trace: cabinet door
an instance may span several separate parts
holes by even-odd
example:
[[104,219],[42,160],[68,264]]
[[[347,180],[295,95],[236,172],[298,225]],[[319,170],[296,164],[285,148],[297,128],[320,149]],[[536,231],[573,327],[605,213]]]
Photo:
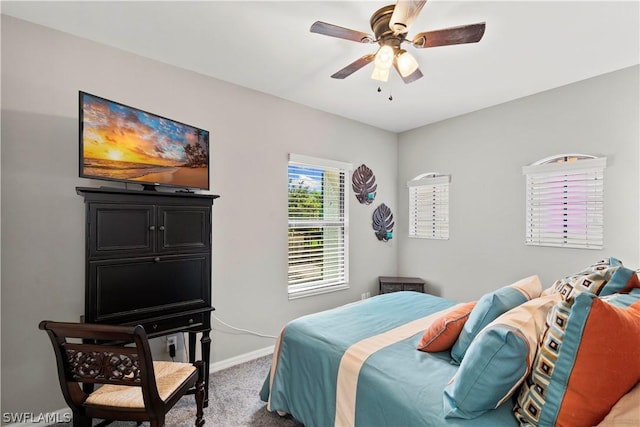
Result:
[[154,207],[149,205],[105,204],[92,203],[89,207],[89,237],[88,242],[89,250],[91,257],[134,255],[150,254],[154,251],[156,234],[154,222],[155,222]]
[[92,261],[88,263],[89,273],[89,285],[85,311],[89,313],[89,321],[106,322],[120,322],[151,317],[166,314],[207,307],[211,306],[210,287],[210,254],[133,258]]
[[185,206],[158,206],[158,252],[201,252],[210,250],[211,228],[211,209],[207,207]]

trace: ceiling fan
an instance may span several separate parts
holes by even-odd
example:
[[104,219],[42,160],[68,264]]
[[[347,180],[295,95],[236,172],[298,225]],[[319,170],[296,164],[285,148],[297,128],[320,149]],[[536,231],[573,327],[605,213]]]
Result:
[[383,7],[376,11],[370,18],[370,25],[374,35],[346,28],[320,21],[316,21],[310,28],[311,32],[363,43],[378,43],[380,46],[375,54],[366,54],[332,75],[332,78],[343,79],[372,62],[376,65],[371,78],[381,81],[388,81],[389,71],[392,65],[399,74],[404,82],[408,84],[422,77],[422,73],[415,58],[401,46],[403,42],[408,42],[417,48],[425,48],[479,42],[483,36],[485,29],[485,22],[417,33],[411,40],[406,38],[410,27],[417,17],[426,1],[398,0],[396,4]]

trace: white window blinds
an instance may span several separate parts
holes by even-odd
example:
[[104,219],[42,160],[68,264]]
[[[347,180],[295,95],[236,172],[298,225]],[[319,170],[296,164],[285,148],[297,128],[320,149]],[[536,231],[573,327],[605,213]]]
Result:
[[604,169],[606,165],[606,158],[597,158],[590,156],[573,154],[556,156],[541,160],[531,165],[523,167],[523,172],[526,176],[526,229],[525,244],[530,245],[594,249],[602,249],[604,245]]
[[348,172],[352,169],[351,164],[293,154],[290,154],[288,165],[288,281],[289,299],[348,288],[348,187],[345,183]]
[[450,176],[446,175],[439,175],[435,173],[426,173],[418,176],[406,183],[409,189],[409,237],[432,239],[449,239],[449,196]]

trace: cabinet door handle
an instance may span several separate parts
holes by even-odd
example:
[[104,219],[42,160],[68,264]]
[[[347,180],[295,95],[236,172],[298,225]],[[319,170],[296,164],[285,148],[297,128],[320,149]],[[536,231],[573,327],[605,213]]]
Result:
[[160,262],[160,257],[155,257],[154,260],[155,263]]
[[150,231],[154,231],[155,230],[155,226],[153,225],[152,224],[149,228]]
[[165,230],[165,226],[161,225],[159,228],[159,230],[164,231]]

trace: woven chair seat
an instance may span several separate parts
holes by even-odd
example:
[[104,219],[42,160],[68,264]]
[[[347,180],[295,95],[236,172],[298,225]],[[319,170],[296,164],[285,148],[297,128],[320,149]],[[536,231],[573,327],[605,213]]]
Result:
[[[134,408],[145,409],[141,388],[135,387],[106,384],[92,393],[85,402],[85,405],[92,406],[103,406]],[[165,402],[171,395],[196,369],[193,365],[188,363],[161,361],[154,361],[153,363],[158,391],[160,398]]]

